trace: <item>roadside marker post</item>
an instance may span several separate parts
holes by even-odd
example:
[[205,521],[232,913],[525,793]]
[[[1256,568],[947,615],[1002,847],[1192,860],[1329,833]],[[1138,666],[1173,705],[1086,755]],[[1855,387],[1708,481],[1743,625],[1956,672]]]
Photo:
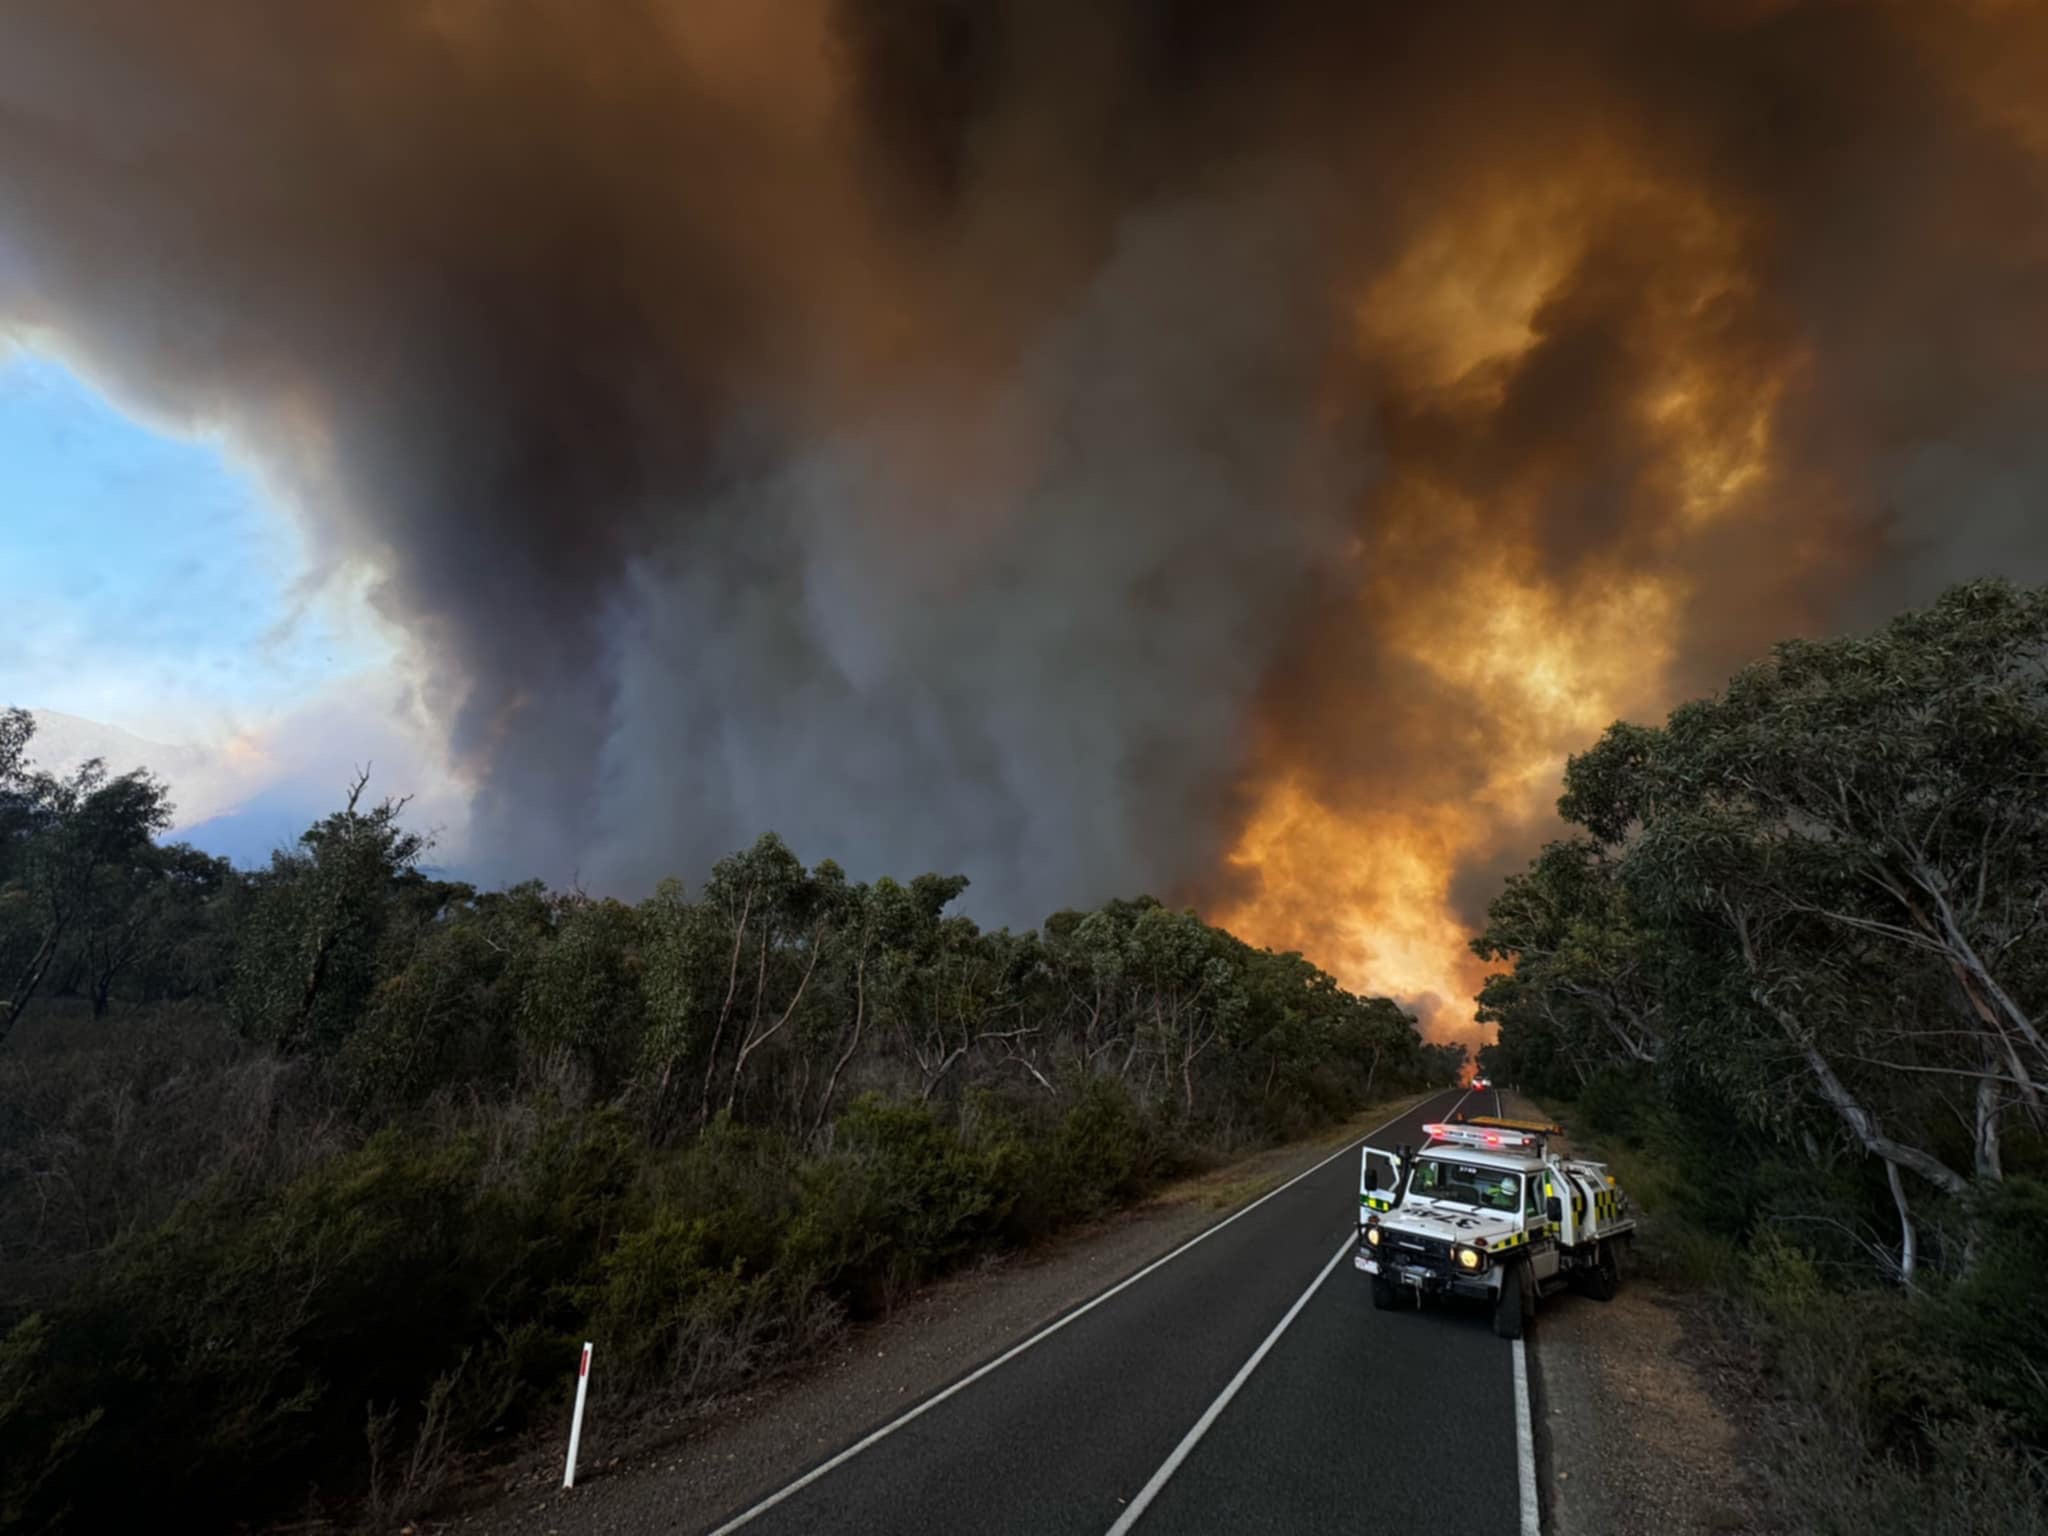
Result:
[[582,1349],[563,1488],[573,1488],[586,1400],[593,1344],[587,1341]]

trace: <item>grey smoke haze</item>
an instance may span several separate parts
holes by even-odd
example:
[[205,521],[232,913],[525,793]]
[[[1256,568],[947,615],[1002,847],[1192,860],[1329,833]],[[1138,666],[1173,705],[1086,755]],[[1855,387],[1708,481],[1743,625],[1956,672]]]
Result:
[[[1315,419],[1298,276],[1314,267],[1287,203],[1244,200],[1156,211],[1124,228],[1074,312],[1020,356],[1005,387],[952,426],[963,471],[925,487],[899,473],[897,452],[913,451],[923,424],[914,416],[831,436],[758,478],[724,488],[701,523],[635,570],[616,625],[618,727],[607,743],[592,850],[598,866],[643,886],[684,858],[699,868],[745,827],[772,827],[865,869],[916,867],[1000,872],[999,913],[1031,922],[1082,892],[1171,888],[1219,855],[1234,746],[1289,632],[1284,616],[1341,589],[1349,524],[1365,477],[1365,438],[1346,446]],[[1282,409],[1247,411],[1247,390]],[[1014,479],[989,467],[1036,464]]]
[[[1524,6],[779,0],[747,5],[473,0],[0,0],[0,325],[48,335],[141,410],[232,425],[290,489],[325,558],[376,569],[382,608],[413,637],[456,760],[475,783],[471,852],[488,871],[636,891],[773,829],[862,873],[964,870],[982,915],[1017,922],[1135,888],[1227,898],[1238,880],[1220,867],[1259,784],[1287,774],[1337,808],[1461,807],[1481,792],[1513,703],[1415,660],[1400,623],[1417,599],[1480,562],[1589,603],[1639,577],[1672,586],[1671,661],[1629,705],[1705,684],[1778,633],[1858,621],[1965,574],[2048,572],[2038,513],[2048,358],[2048,113],[2023,61],[2048,57],[2040,9],[1797,3]],[[1769,401],[1771,474],[1757,501],[1702,527],[1687,508],[1686,455],[1646,417],[1678,358],[1705,432]],[[1526,336],[1445,378],[1434,339],[1468,323],[1436,277],[1512,286],[1527,263],[1544,273]],[[1263,935],[1316,944],[1313,923]]]

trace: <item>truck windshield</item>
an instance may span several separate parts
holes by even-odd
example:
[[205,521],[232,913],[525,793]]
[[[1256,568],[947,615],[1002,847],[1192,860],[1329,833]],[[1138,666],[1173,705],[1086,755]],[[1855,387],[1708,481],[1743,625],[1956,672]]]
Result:
[[1410,1194],[1436,1200],[1450,1201],[1488,1210],[1512,1213],[1521,1208],[1522,1184],[1520,1174],[1459,1163],[1453,1160],[1424,1158],[1417,1163],[1409,1190]]

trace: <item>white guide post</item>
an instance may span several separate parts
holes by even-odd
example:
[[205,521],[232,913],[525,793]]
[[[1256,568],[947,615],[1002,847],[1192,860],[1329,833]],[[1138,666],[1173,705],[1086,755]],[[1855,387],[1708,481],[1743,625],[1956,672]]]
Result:
[[586,1399],[593,1345],[587,1341],[582,1349],[563,1488],[573,1488]]

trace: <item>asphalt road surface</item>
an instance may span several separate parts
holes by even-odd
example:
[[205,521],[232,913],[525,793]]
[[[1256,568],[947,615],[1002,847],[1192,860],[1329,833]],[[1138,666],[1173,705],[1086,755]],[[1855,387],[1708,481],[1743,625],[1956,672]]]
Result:
[[[729,1512],[712,1530],[765,1536],[820,1532],[1122,1536],[1124,1532],[1279,1533],[1452,1528],[1478,1536],[1524,1532],[1515,1348],[1493,1336],[1486,1308],[1469,1302],[1382,1313],[1371,1308],[1367,1277],[1354,1268],[1359,1155],[1350,1149],[1249,1207],[848,1447],[751,1509]],[[1374,1146],[1422,1142],[1420,1125],[1452,1113],[1499,1113],[1497,1095],[1447,1091],[1367,1137]]]

